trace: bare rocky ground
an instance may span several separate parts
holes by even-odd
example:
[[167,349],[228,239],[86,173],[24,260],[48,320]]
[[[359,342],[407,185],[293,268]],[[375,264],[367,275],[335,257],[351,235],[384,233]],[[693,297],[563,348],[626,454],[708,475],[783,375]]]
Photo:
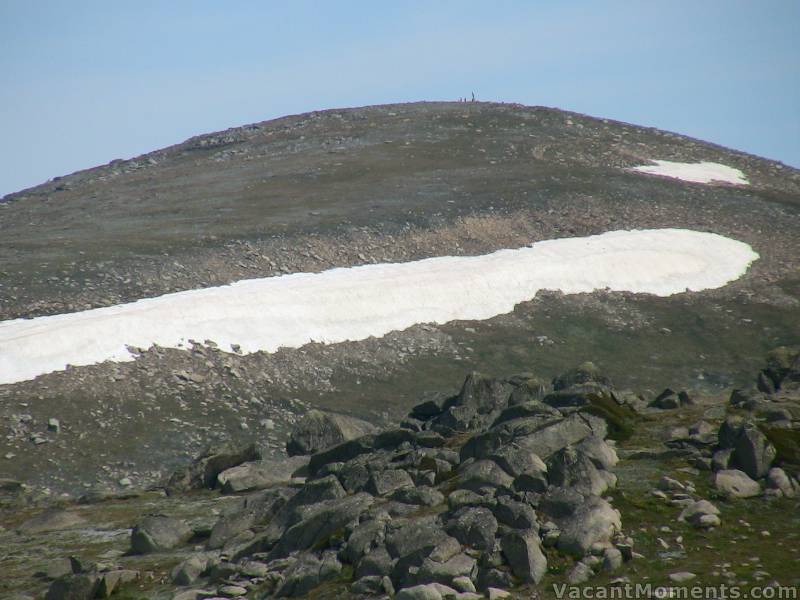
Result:
[[[127,543],[127,529],[147,502],[157,511],[183,511],[183,501],[141,494],[213,441],[255,442],[264,457],[281,458],[291,428],[312,406],[360,417],[382,427],[399,421],[427,390],[454,392],[465,371],[477,370],[505,376],[524,371],[545,378],[586,360],[595,360],[620,388],[635,389],[651,400],[668,384],[721,405],[732,388],[750,382],[768,350],[800,341],[800,173],[784,165],[665,132],[543,108],[475,103],[425,103],[310,113],[203,136],[157,152],[70,175],[0,200],[0,319],[20,318],[74,311],[247,278],[449,254],[476,254],[544,239],[647,227],[684,227],[727,235],[751,244],[761,257],[742,279],[720,290],[658,298],[606,292],[575,296],[545,293],[490,321],[417,326],[379,339],[241,356],[200,340],[190,351],[146,348],[134,362],[75,368],[0,388],[0,476],[28,486],[1,518],[9,531],[45,502],[72,502],[82,494],[133,494],[133,498],[101,505],[110,527],[97,534],[115,552]],[[624,170],[652,158],[719,162],[744,170],[752,186],[703,185],[637,174]],[[20,543],[15,570],[44,544],[76,553],[89,538],[54,535]],[[199,516],[224,500],[205,495],[189,512]],[[648,459],[653,474],[675,465]],[[149,560],[132,559],[138,571],[148,571]],[[78,511],[96,513],[99,505],[81,505]]]
[[495,598],[557,597],[559,585],[735,586],[742,591],[768,586],[776,594],[791,594],[798,586],[800,519],[800,352],[782,347],[771,353],[755,379],[726,398],[665,389],[652,400],[618,388],[590,362],[546,382],[527,373],[497,379],[472,372],[456,394],[429,394],[397,425],[378,428],[355,419],[308,412],[292,432],[292,459],[260,459],[257,449],[215,444],[152,491],[113,495],[89,494],[79,500],[43,503],[6,481],[3,505],[8,527],[0,536],[7,551],[2,563],[8,597],[87,598],[116,596],[122,598],[300,597]]

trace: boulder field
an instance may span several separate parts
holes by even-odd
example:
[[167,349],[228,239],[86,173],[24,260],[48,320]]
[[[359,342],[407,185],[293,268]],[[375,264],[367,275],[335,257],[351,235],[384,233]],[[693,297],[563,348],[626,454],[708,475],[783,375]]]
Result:
[[[470,372],[457,395],[429,394],[396,426],[380,429],[354,419],[312,412],[299,422],[288,444],[292,457],[282,461],[263,460],[254,447],[211,446],[162,485],[167,497],[207,499],[212,488],[234,500],[208,529],[196,528],[174,514],[142,514],[131,531],[129,554],[174,564],[160,593],[181,600],[220,597],[315,597],[316,590],[335,589],[349,597],[419,599],[499,597],[540,584],[556,568],[572,585],[621,569],[625,563],[640,557],[610,494],[617,483],[617,441],[624,442],[643,415],[659,419],[696,403],[687,392],[664,391],[657,403],[618,389],[590,362],[547,382],[524,374],[500,378]],[[773,352],[752,388],[735,390],[718,428],[703,421],[674,431],[666,449],[708,475],[711,499],[796,497],[800,489],[794,476],[800,372],[800,352],[784,348]],[[72,557],[57,564],[46,597],[50,600],[107,597],[116,589],[146,575],[131,569],[111,568]],[[651,494],[678,508],[674,519],[701,532],[723,527],[724,513],[689,483],[664,475]],[[41,529],[41,516],[23,527]],[[675,395],[676,403],[662,401]]]

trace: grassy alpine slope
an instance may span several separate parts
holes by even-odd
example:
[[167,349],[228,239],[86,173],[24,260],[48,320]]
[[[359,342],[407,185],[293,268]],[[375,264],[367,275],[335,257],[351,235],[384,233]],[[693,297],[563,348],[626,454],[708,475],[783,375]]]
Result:
[[[31,574],[30,557],[45,543],[57,549],[50,557],[79,553],[91,561],[127,546],[127,534],[111,535],[132,525],[144,506],[182,516],[182,501],[135,494],[161,480],[213,441],[255,442],[265,458],[280,458],[293,426],[312,406],[360,417],[382,427],[397,422],[430,390],[454,393],[465,372],[476,370],[504,377],[523,372],[545,380],[583,361],[594,360],[618,387],[652,398],[666,386],[688,390],[705,410],[722,410],[732,388],[749,384],[771,348],[800,342],[800,172],[781,164],[670,133],[547,108],[485,103],[419,103],[314,112],[205,135],[153,153],[66,176],[2,198],[0,206],[0,314],[2,320],[72,312],[245,279],[366,264],[482,254],[548,239],[591,235],[620,229],[679,228],[712,232],[749,244],[760,256],[743,277],[720,289],[663,297],[604,291],[575,295],[545,292],[490,320],[419,325],[375,339],[243,355],[225,352],[201,340],[189,351],[146,347],[133,362],[77,367],[0,388],[0,418],[7,428],[0,440],[0,476],[27,485],[21,496],[11,493],[1,521],[18,552],[3,562],[18,589]],[[675,511],[647,495],[663,473],[690,480],[704,493],[708,474],[678,471],[688,465],[672,459],[628,460],[622,452],[613,504],[623,513],[623,526],[649,560],[624,563],[621,575],[664,577],[667,571],[716,569],[698,549],[661,564],[658,536],[672,548],[680,534],[688,547],[721,549],[718,562],[735,564],[733,548],[752,548],[769,573],[783,582],[777,541],[734,525],[741,517],[756,529],[776,521],[786,522],[786,537],[797,533],[790,502],[749,499],[720,504],[725,525],[705,535],[674,523]],[[61,494],[68,504],[81,495],[132,494],[136,497],[72,511],[95,514],[109,526],[90,539],[74,530],[20,538],[14,528]],[[742,171],[749,184],[693,183],[629,170],[652,160],[717,163]],[[660,428],[702,415],[716,426],[722,415],[694,407],[657,419],[643,418],[620,450],[645,438],[658,448]],[[141,557],[125,562],[137,570],[165,575],[172,561]],[[226,502],[214,496],[202,510]],[[758,503],[758,518],[743,515]]]

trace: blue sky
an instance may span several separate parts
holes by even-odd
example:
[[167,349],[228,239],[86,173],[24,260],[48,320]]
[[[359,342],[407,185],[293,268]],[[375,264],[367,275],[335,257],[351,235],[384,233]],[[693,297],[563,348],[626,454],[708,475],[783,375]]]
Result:
[[313,109],[420,100],[451,100],[475,92],[479,99],[551,106],[667,129],[800,166],[800,3],[794,0],[742,1],[733,0],[573,1],[353,1],[327,2],[95,1],[0,0],[0,195],[42,182],[49,178],[170,145],[197,134]]

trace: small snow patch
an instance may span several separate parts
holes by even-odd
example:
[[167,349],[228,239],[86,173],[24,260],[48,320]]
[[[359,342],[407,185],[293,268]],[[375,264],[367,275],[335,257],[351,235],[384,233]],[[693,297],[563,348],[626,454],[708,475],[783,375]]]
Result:
[[136,350],[154,345],[182,349],[191,340],[214,340],[220,348],[231,348],[242,353],[273,352],[282,347],[296,348],[313,341],[331,343],[360,340],[423,323],[443,323],[455,320],[482,320],[513,311],[515,304],[532,299],[541,290],[558,290],[568,295],[603,289],[668,296],[677,293],[717,288],[739,278],[759,256],[747,244],[715,234],[676,229],[612,231],[594,236],[541,241],[529,247],[501,250],[481,256],[443,256],[405,263],[378,264],[239,281],[226,286],[186,291],[88,311],[0,322],[0,385],[22,381],[74,365],[89,365],[108,361],[132,361]]
[[652,160],[656,165],[645,165],[634,167],[631,170],[643,173],[680,179],[684,181],[700,183],[709,183],[716,182],[740,185],[748,185],[749,183],[743,172],[738,169],[717,163],[711,162],[687,163],[675,162],[664,160]]

